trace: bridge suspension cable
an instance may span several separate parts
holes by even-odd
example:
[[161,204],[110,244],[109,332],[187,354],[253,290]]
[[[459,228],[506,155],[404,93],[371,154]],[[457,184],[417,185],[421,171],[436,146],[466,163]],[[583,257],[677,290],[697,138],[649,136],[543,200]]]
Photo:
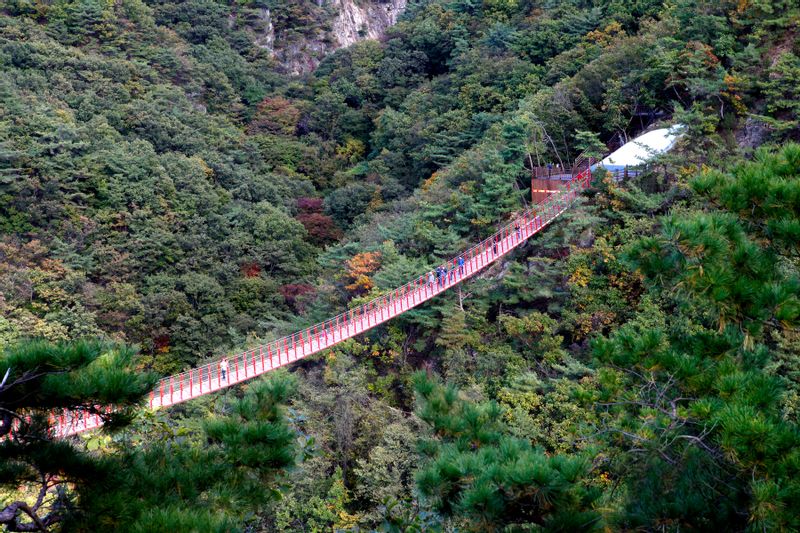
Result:
[[[282,338],[234,355],[224,357],[181,373],[163,378],[149,396],[148,403],[151,408],[167,407],[238,384],[333,346],[373,328],[416,307],[469,278],[515,249],[549,224],[572,205],[581,189],[588,187],[591,175],[589,169],[582,169],[547,199],[526,210],[491,236],[441,265],[448,270],[443,280],[436,277],[431,281],[427,272],[406,284],[357,307],[317,324]],[[51,421],[56,436],[64,437],[99,427],[103,422],[102,416],[85,412],[65,412],[53,416]]]

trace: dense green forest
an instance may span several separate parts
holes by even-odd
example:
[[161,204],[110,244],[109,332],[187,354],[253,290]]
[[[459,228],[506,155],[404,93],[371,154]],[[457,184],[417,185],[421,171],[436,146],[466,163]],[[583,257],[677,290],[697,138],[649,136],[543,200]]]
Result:
[[[264,9],[269,9],[277,36],[297,43],[330,27],[335,8],[313,0],[6,0],[0,4],[0,349],[0,435],[20,419],[17,438],[0,441],[0,522],[10,531],[365,531],[800,530],[800,71],[800,9],[794,0],[410,0],[401,19],[380,42],[367,40],[329,54],[308,76],[290,76],[262,42]],[[638,177],[619,183],[598,171],[577,206],[499,265],[452,292],[350,341],[251,384],[155,413],[138,407],[156,378],[288,334],[400,285],[487,235],[530,200],[530,167],[608,151],[649,127],[683,123],[679,146]],[[48,434],[46,413],[67,408],[95,412],[100,404],[117,406],[104,431],[56,441]]]

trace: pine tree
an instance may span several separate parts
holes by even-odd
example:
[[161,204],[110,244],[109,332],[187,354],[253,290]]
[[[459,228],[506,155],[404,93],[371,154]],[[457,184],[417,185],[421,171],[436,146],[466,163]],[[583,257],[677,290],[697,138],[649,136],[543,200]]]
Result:
[[420,373],[415,376],[415,386],[418,397],[418,415],[432,427],[434,437],[421,443],[420,448],[426,460],[417,475],[417,486],[426,501],[442,515],[463,521],[468,529],[476,531],[499,531],[505,528],[539,526],[551,531],[584,531],[601,527],[601,517],[592,507],[600,493],[589,481],[590,462],[583,456],[549,456],[542,450],[533,448],[528,440],[511,437],[508,429],[502,421],[502,411],[496,402],[474,404],[460,398],[457,389],[439,384]]
[[[5,502],[0,513],[0,522],[12,531],[42,530],[64,519],[63,507],[69,502],[64,488],[71,484],[80,485],[82,481],[96,473],[96,464],[67,441],[53,439],[50,417],[68,411],[72,416],[99,415],[104,419],[108,428],[119,427],[129,421],[136,406],[156,382],[152,375],[135,371],[132,359],[132,351],[124,347],[95,342],[83,342],[55,345],[35,340],[9,349],[0,358],[0,372],[3,377],[0,386],[0,436],[5,437],[0,444],[0,485],[14,489],[25,484],[37,485],[37,493],[33,503],[22,501]],[[56,499],[49,512],[42,514],[45,499],[52,488],[58,488]],[[116,408],[110,412],[105,410],[109,405]]]
[[[7,376],[0,388],[0,401],[5,439],[0,442],[0,482],[5,494],[18,495],[20,487],[34,491],[30,499],[16,498],[3,502],[0,518],[8,531],[43,531],[57,524],[65,531],[232,531],[277,496],[277,477],[294,463],[295,432],[289,427],[281,406],[294,391],[294,382],[280,375],[251,385],[242,399],[224,403],[220,415],[206,420],[199,431],[186,428],[175,432],[176,436],[139,445],[119,430],[131,420],[143,397],[155,384],[152,376],[134,369],[131,349],[95,342],[55,345],[32,341],[7,351],[0,360],[0,370]],[[48,415],[62,411],[97,413],[106,419],[104,431],[115,435],[109,446],[89,452],[79,439],[53,439]],[[103,406],[114,406],[114,412],[106,413]]]
[[184,430],[185,436],[163,442],[153,442],[138,448],[117,449],[98,459],[100,475],[91,479],[81,491],[78,512],[70,513],[64,529],[84,531],[96,529],[98,524],[104,524],[104,529],[127,532],[172,531],[229,531],[238,529],[269,502],[279,497],[278,479],[295,461],[294,442],[297,434],[287,423],[282,405],[295,390],[294,381],[279,374],[251,385],[242,399],[227,402],[220,415],[205,420],[200,431]]
[[644,275],[654,301],[661,303],[660,318],[654,321],[643,312],[608,338],[594,341],[594,357],[603,366],[599,373],[602,388],[597,405],[604,435],[611,448],[625,450],[614,463],[615,475],[626,481],[628,494],[620,525],[631,528],[668,524],[679,529],[788,531],[800,529],[800,429],[786,414],[785,385],[791,381],[774,370],[792,366],[782,363],[781,345],[774,340],[794,337],[800,325],[800,286],[794,233],[800,218],[796,190],[800,149],[790,144],[778,153],[759,152],[754,162],[735,167],[730,175],[708,170],[692,182],[694,188],[709,201],[709,211],[684,211],[663,219],[661,234],[642,238],[628,247],[625,261]]

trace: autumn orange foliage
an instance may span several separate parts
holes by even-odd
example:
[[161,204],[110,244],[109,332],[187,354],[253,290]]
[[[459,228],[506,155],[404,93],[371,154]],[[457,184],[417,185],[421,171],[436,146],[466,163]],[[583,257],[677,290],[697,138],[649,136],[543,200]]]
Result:
[[364,252],[356,255],[347,262],[347,276],[353,281],[345,288],[356,294],[363,294],[370,291],[374,284],[369,274],[373,273],[380,267],[380,252]]

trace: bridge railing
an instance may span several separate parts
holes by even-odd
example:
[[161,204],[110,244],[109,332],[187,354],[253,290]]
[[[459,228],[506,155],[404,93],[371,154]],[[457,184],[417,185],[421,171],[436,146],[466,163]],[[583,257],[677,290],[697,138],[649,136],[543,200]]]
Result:
[[[435,276],[432,284],[429,278],[431,270],[403,285],[365,303],[303,330],[234,355],[223,357],[179,374],[163,378],[149,397],[149,406],[155,408],[176,404],[233,385],[287,364],[351,338],[424,302],[466,279],[518,246],[553,220],[573,202],[581,189],[588,186],[591,175],[587,168],[565,182],[561,193],[553,194],[546,200],[529,208],[501,226],[497,232],[453,258],[439,265],[448,270],[442,281]],[[56,418],[57,434],[64,436],[95,428],[103,423],[99,415],[83,413],[62,413]],[[459,265],[459,258],[463,259],[463,265]]]
[[[527,238],[536,223],[533,215],[545,217],[549,221],[566,207],[565,201],[571,201],[575,185],[587,183],[588,172],[568,183],[563,194],[554,196],[542,204],[535,206],[501,227],[496,233],[439,266],[447,269],[447,274],[442,281],[435,277],[434,282],[430,284],[427,272],[404,285],[359,306],[298,332],[227,358],[227,371],[223,373],[222,359],[163,380],[150,398],[153,405],[162,404],[165,396],[181,401],[196,387],[198,393],[207,391],[201,387],[216,388],[225,386],[227,382],[236,382],[252,377],[253,371],[276,368],[351,337],[407,310],[409,305],[429,299],[477,271],[490,262],[490,255],[507,253],[509,246],[509,238],[522,237],[523,227]],[[464,266],[459,270],[458,257],[464,258]],[[519,225],[520,231],[518,236],[514,225]],[[154,401],[157,395],[160,401]]]

